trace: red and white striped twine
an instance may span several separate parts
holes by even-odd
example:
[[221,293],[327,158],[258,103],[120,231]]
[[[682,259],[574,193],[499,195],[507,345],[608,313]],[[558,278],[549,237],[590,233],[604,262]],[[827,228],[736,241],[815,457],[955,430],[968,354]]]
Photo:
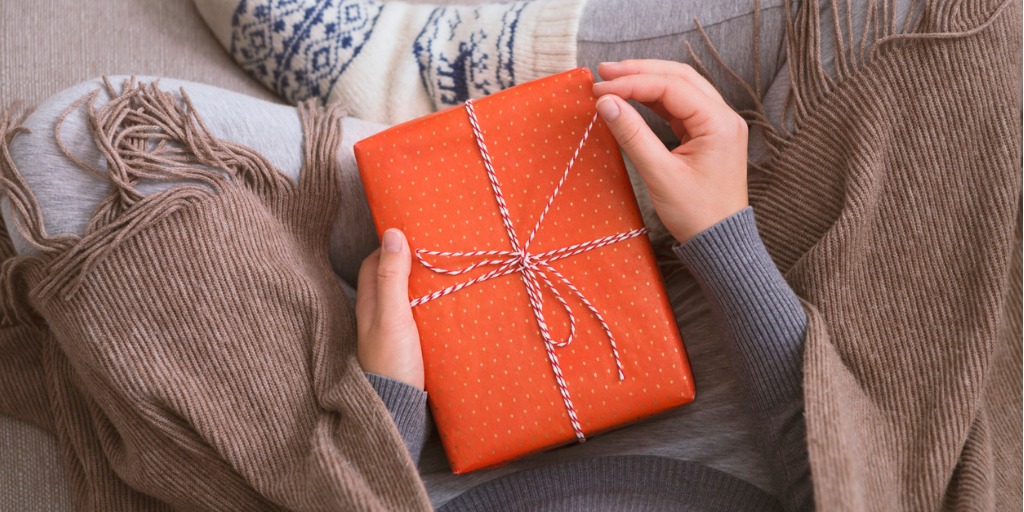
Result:
[[[576,255],[646,234],[648,230],[644,227],[536,254],[529,253],[528,249],[579,156],[597,118],[596,114],[589,123],[574,153],[548,200],[525,244],[521,244],[515,230],[478,121],[472,100],[467,100],[464,105],[491,184],[502,220],[512,246],[512,250],[485,250],[456,252],[417,249],[415,254],[421,265],[437,273],[454,276],[461,275],[483,266],[496,266],[497,268],[472,279],[436,291],[412,300],[412,308],[481,282],[519,272],[527,289],[529,300],[543,339],[548,357],[569,417],[578,440],[581,444],[585,439],[554,349],[569,345],[576,335],[576,320],[574,312],[553,281],[560,283],[598,320],[608,339],[620,381],[625,378],[623,367],[611,329],[599,311],[572,282],[552,266],[551,262]],[[542,286],[548,289],[567,314],[569,325],[569,332],[565,339],[560,341],[553,340],[545,319]],[[480,257],[486,258],[461,268],[451,269],[434,266],[424,256],[467,258]]]

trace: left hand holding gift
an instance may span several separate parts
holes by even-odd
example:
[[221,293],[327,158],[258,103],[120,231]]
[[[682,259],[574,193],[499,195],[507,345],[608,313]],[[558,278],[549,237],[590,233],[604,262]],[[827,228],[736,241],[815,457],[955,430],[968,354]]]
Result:
[[411,252],[404,233],[394,228],[386,230],[382,238],[382,246],[363,261],[358,278],[356,309],[358,336],[357,358],[364,371],[397,380],[422,390],[424,386],[424,369],[418,330],[412,314],[408,293],[408,284],[411,267]]
[[[715,88],[690,66],[676,62],[653,60],[628,60],[600,65],[599,72],[606,81],[594,84],[593,93],[599,97],[596,108],[647,184],[653,204],[664,225],[679,242],[683,242],[748,206],[746,179],[748,132],[746,122],[728,106]],[[650,108],[667,121],[682,142],[670,152],[646,124],[638,112],[624,100],[635,100]]]

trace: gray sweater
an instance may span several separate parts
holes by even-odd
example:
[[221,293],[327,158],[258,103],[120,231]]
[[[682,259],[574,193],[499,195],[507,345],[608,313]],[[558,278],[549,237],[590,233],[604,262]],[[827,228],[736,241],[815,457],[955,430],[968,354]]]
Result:
[[[811,510],[813,503],[803,417],[802,354],[807,320],[799,301],[770,258],[758,234],[752,209],[748,207],[673,249],[700,283],[716,319],[727,334],[723,338],[750,413],[759,426],[759,443],[776,479],[777,496],[772,496],[752,484],[697,462],[653,455],[613,455],[571,459],[509,474],[476,486],[444,503],[438,510],[511,510],[591,511],[610,510]],[[367,377],[388,408],[414,460],[419,460],[428,423],[425,392],[394,380],[368,373]]]

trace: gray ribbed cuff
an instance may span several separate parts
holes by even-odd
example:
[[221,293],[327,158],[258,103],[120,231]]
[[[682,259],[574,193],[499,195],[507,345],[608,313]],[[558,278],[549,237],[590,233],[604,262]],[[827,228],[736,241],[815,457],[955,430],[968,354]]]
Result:
[[747,207],[673,249],[689,268],[709,299],[713,310],[727,328],[726,340],[742,381],[756,410],[763,411],[797,401],[802,404],[802,375],[803,349],[807,323],[806,315],[798,299],[769,256],[758,233],[752,208]]
[[382,400],[392,417],[414,462],[418,464],[420,456],[425,440],[427,417],[427,392],[394,379],[368,372],[364,372],[367,379]]

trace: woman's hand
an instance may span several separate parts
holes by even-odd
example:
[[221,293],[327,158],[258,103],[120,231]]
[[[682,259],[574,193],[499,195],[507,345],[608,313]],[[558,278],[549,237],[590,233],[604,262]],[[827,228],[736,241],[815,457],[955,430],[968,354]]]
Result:
[[382,238],[382,247],[374,252],[363,261],[359,273],[357,290],[356,313],[358,332],[358,344],[357,357],[363,370],[403,382],[419,389],[424,389],[424,371],[419,334],[412,314],[408,293],[408,282],[411,265],[411,252],[403,233],[396,229],[387,229]]
[[[652,60],[628,60],[620,62],[600,64],[598,71],[604,81],[594,85],[598,111],[647,184],[654,207],[665,226],[678,241],[685,242],[695,235],[748,206],[746,179],[748,131],[745,121],[729,107],[715,88],[690,66],[675,62]],[[668,151],[635,109],[623,100],[635,100],[649,107],[669,123],[682,144]]]

